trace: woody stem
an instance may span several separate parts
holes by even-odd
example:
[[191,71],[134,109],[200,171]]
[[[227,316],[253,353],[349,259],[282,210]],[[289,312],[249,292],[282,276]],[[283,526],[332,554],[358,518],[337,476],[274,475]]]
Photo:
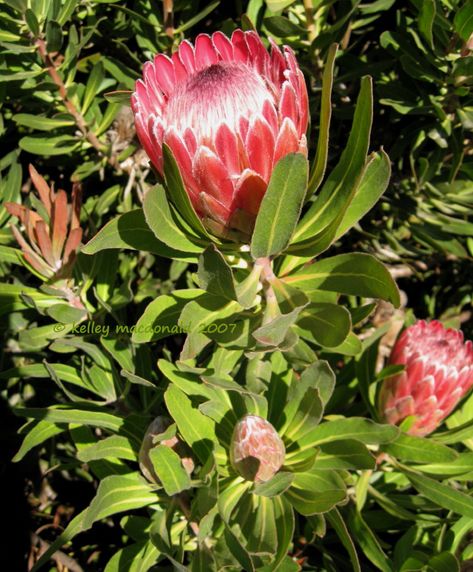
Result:
[[[69,114],[73,116],[77,126],[84,136],[94,148],[98,151],[100,155],[105,156],[106,150],[105,146],[101,143],[93,131],[89,130],[86,120],[71,100],[68,95],[67,89],[59,73],[55,62],[47,50],[46,43],[43,39],[37,38],[36,44],[40,56],[52,80],[57,87],[60,96]],[[120,167],[116,158],[107,156],[107,160],[112,167],[119,169]]]

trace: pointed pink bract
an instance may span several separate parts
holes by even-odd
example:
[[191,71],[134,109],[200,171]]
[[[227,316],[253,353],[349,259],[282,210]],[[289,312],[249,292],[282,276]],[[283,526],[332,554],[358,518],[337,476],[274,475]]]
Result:
[[405,365],[405,371],[384,381],[380,391],[379,406],[381,414],[388,423],[397,424],[402,422],[406,417],[413,416],[414,420],[408,431],[412,435],[424,436],[434,431],[453,410],[461,399],[473,386],[473,347],[471,341],[463,342],[463,335],[461,331],[445,327],[437,321],[426,322],[422,320],[406,329],[398,339],[391,353],[389,365]]

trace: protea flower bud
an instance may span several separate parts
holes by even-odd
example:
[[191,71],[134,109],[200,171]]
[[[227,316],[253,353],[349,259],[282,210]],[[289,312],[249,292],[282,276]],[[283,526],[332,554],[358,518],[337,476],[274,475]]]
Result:
[[283,442],[274,428],[269,422],[259,416],[251,415],[246,415],[236,425],[233,432],[230,448],[230,460],[235,470],[248,481],[265,482],[272,478],[283,465],[285,457],[285,448]]
[[419,321],[404,331],[398,339],[391,353],[389,364],[398,365],[405,365],[405,370],[401,373],[385,380],[381,389],[379,402],[381,414],[388,423],[397,424],[407,417],[412,416],[416,419],[407,431],[413,435],[423,436],[433,432],[451,412],[473,384],[473,347],[471,341],[463,342],[463,335],[461,331],[453,329],[447,329],[438,321]]
[[33,184],[37,190],[40,198],[40,207],[37,212],[22,205],[6,202],[5,206],[10,214],[19,218],[25,229],[26,237],[13,225],[12,230],[22,250],[25,261],[44,279],[51,283],[70,277],[82,236],[82,230],[80,226],[81,190],[79,184],[73,187],[71,204],[69,206],[66,192],[62,190],[55,192],[31,164],[29,170]]
[[131,99],[138,137],[157,170],[163,174],[163,144],[169,145],[177,162],[188,194],[197,213],[214,232],[224,233],[231,227],[250,233],[275,163],[290,152],[307,153],[308,98],[305,82],[292,50],[285,46],[282,51],[273,43],[269,54],[256,32],[236,30],[230,39],[220,32],[198,35],[194,45],[184,40],[171,58],[161,53],[144,65],[143,80],[138,80]]
[[140,469],[145,477],[151,482],[159,483],[159,479],[153,467],[153,465],[149,457],[149,451],[158,444],[172,448],[181,458],[182,465],[190,475],[194,469],[194,463],[185,444],[175,435],[167,439],[160,440],[158,436],[162,434],[172,425],[172,420],[164,416],[158,416],[151,422],[146,431],[139,453],[139,463]]

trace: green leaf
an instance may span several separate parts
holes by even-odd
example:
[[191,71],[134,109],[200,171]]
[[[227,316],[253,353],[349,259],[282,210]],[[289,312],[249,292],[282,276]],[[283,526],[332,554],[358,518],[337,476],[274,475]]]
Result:
[[237,529],[234,533],[230,526],[226,524],[224,532],[224,536],[225,544],[231,553],[241,566],[241,570],[245,570],[245,572],[256,572],[256,568],[254,564],[252,556],[243,544],[243,539],[241,539],[241,533]]
[[330,348],[338,346],[344,342],[350,332],[351,326],[351,316],[347,309],[339,305],[326,303],[317,303],[310,306],[301,316],[297,323],[297,327],[300,332],[301,337],[313,341],[321,346]]
[[317,388],[308,387],[300,403],[291,420],[281,431],[285,439],[287,439],[293,442],[297,442],[318,425],[323,415],[323,405]]
[[336,232],[335,240],[340,238],[372,209],[386,190],[391,177],[391,164],[388,156],[382,148],[379,153],[372,153],[369,158],[360,182]]
[[187,21],[174,31],[175,34],[179,34],[189,29],[203,19],[215,9],[220,4],[220,0],[216,0],[209,4],[201,11]]
[[104,572],[146,572],[152,568],[159,558],[160,553],[150,540],[144,540],[124,547],[117,551],[108,562],[105,567]]
[[300,34],[305,32],[305,29],[292,22],[287,18],[283,16],[271,16],[264,18],[263,22],[271,34],[277,37],[284,38],[291,36],[299,36]]
[[171,294],[166,294],[159,296],[148,305],[139,319],[133,330],[132,341],[135,343],[145,343],[158,340],[168,336],[182,333],[186,331],[178,325],[179,318],[184,308],[189,301],[198,299],[205,294],[201,289],[187,289],[185,290],[176,290]]
[[296,414],[299,418],[298,412],[304,410],[308,404],[304,404],[304,400],[311,397],[307,392],[311,389],[315,397],[315,401],[322,409],[331,397],[335,384],[335,377],[329,365],[326,361],[317,361],[303,371],[299,378],[293,377],[287,396],[287,402],[284,408],[279,407],[274,411],[272,411],[272,422],[280,434],[284,434],[287,427],[292,424]]
[[170,248],[165,244],[157,239],[147,224],[142,209],[137,209],[123,214],[113,219],[102,228],[81,250],[84,254],[93,255],[103,250],[116,249],[128,249],[139,250],[156,253],[164,257],[176,258],[190,262],[194,262],[196,259],[195,255],[187,255],[181,252]]
[[31,570],[31,572],[36,572],[48,562],[53,554],[65,544],[70,541],[83,530],[83,522],[88,509],[85,509],[69,522],[67,527],[39,558]]
[[[26,378],[37,378],[50,379],[50,373],[43,363],[40,364],[30,364],[13,368],[0,372],[0,379],[9,379],[17,377]],[[48,365],[55,370],[57,376],[63,381],[79,386],[83,386],[79,370],[71,366],[59,363],[52,363]]]
[[217,565],[213,551],[205,544],[202,541],[198,546],[194,553],[192,560],[192,572],[217,572]]
[[437,505],[454,512],[473,519],[473,497],[454,489],[449,486],[422,475],[413,472],[405,469],[403,472],[418,491],[420,493]]
[[283,278],[284,282],[295,286],[307,292],[319,290],[328,291],[357,296],[378,298],[389,301],[398,308],[400,301],[399,291],[387,268],[371,255],[362,253],[347,253],[319,260],[312,264],[308,265],[291,275]]
[[259,496],[272,497],[278,496],[285,492],[290,486],[294,478],[294,473],[281,471],[274,475],[269,481],[256,484],[253,490],[254,494]]
[[224,521],[228,523],[230,521],[233,511],[244,494],[252,485],[252,481],[246,481],[241,477],[237,477],[228,480],[222,484],[221,491],[218,498],[218,505],[219,513]]
[[467,475],[473,471],[473,452],[469,452],[465,453],[460,453],[455,460],[447,462],[437,462],[415,466],[416,470],[432,475],[439,477],[437,478],[459,477],[462,475]]
[[204,295],[196,300],[188,302],[182,312],[178,323],[186,332],[193,333],[201,333],[206,335],[212,333],[217,333],[217,340],[220,336],[218,334],[220,325],[227,324],[234,326],[235,318],[243,308],[235,301],[229,301],[223,298],[205,292]]
[[176,207],[178,212],[196,234],[199,237],[211,239],[200,219],[197,215],[187,193],[176,161],[170,148],[165,144],[163,146],[164,173],[167,189],[172,201]]
[[35,13],[29,8],[27,8],[24,14],[24,18],[30,31],[35,38],[39,36],[40,30],[40,28],[38,20]]
[[409,461],[417,463],[448,463],[454,461],[458,457],[458,453],[442,444],[437,443],[433,440],[401,433],[396,440],[381,447],[381,449],[390,455],[405,461]]
[[369,142],[372,118],[372,93],[371,78],[363,77],[360,92],[357,103],[352,128],[347,145],[337,165],[331,173],[311,206],[300,222],[295,232],[290,252],[303,256],[313,256],[325,250],[336,237],[337,231],[354,196],[361,180],[366,163],[366,158]]
[[179,431],[183,438],[196,454],[202,463],[205,463],[213,451],[216,441],[214,424],[209,417],[204,416],[197,408],[193,407],[189,398],[179,389],[174,385],[170,385],[165,392],[165,402],[171,415],[178,427]]
[[129,438],[121,435],[113,435],[98,441],[97,443],[80,449],[77,454],[77,458],[83,462],[87,462],[109,458],[125,459],[133,461],[137,461],[137,454]]
[[158,240],[164,243],[172,249],[188,253],[201,253],[204,248],[194,241],[190,239],[189,235],[182,226],[183,221],[179,219],[179,215],[168,201],[164,188],[159,184],[148,190],[144,199],[143,208],[146,221]]
[[61,118],[50,118],[38,115],[33,115],[25,113],[14,114],[12,118],[18,125],[23,125],[35,129],[45,131],[50,131],[57,128],[74,126],[75,122],[72,118],[68,119],[67,117]]
[[102,63],[99,61],[94,65],[90,74],[88,78],[84,95],[82,102],[82,114],[85,115],[99,92],[99,89],[105,77],[105,71]]
[[372,530],[365,522],[360,514],[351,506],[348,515],[348,522],[349,528],[353,536],[362,549],[367,558],[380,570],[383,572],[392,572],[393,570],[391,564],[386,555],[383,551],[378,540]]
[[286,559],[289,547],[293,539],[295,524],[294,513],[291,505],[284,496],[280,496],[272,498],[273,511],[273,515],[276,531],[276,543],[277,549],[273,561],[268,565],[260,569],[260,572],[271,572],[278,570],[281,572],[288,572],[283,561]]
[[85,530],[91,527],[93,523],[111,515],[143,507],[156,502],[157,498],[155,493],[151,489],[150,485],[137,473],[133,473],[129,475],[112,475],[105,478],[101,481],[95,496],[86,512],[83,524],[83,529]]
[[21,264],[22,254],[21,250],[11,247],[4,246],[0,245],[0,261],[5,263],[14,264]]
[[158,445],[149,450],[149,456],[157,475],[167,494],[171,496],[191,488],[191,483],[189,475],[183,466],[179,455],[168,446],[164,445]]
[[73,307],[66,303],[59,303],[51,306],[47,309],[45,313],[59,323],[66,324],[74,324],[78,323],[87,316],[87,310]]
[[254,258],[270,257],[280,253],[288,246],[300,215],[307,188],[307,161],[303,155],[298,153],[293,153],[285,156],[275,166],[266,192],[263,199],[257,216],[251,244],[251,253]]
[[360,340],[353,332],[349,332],[347,337],[342,344],[327,349],[327,351],[330,351],[331,353],[344,355],[349,356],[356,356],[362,352],[363,348],[362,344]]
[[103,408],[89,405],[85,406],[80,410],[77,403],[73,405],[59,405],[48,408],[16,408],[13,412],[17,415],[29,418],[38,419],[42,419],[52,423],[72,423],[80,425],[88,425],[110,430],[117,433],[119,432],[128,435],[140,443],[142,435],[136,433],[134,428],[128,427],[125,419],[103,411]]
[[12,460],[12,462],[20,462],[30,450],[56,435],[63,433],[67,426],[59,426],[46,421],[39,421],[29,430],[22,443],[20,448]]
[[468,41],[468,40],[473,32],[473,8],[470,2],[465,1],[462,7],[455,13],[454,22],[455,29],[458,34],[464,41]]
[[338,44],[332,44],[328,52],[323,74],[322,83],[321,105],[317,146],[314,162],[311,173],[308,186],[308,193],[312,194],[317,191],[323,179],[326,168],[328,155],[329,135],[331,119],[332,105],[331,101],[335,60],[338,49]]
[[458,560],[455,555],[448,552],[444,552],[439,554],[438,554],[429,559],[428,564],[428,568],[429,572],[460,572],[460,564]]
[[376,423],[368,419],[355,417],[338,419],[326,422],[319,425],[308,434],[303,440],[298,443],[300,447],[304,449],[317,445],[321,445],[328,442],[351,439],[367,444],[376,444],[387,443],[393,441],[399,433],[398,427],[391,425],[385,425]]
[[261,345],[271,347],[276,347],[282,344],[286,338],[291,327],[296,321],[303,307],[299,308],[295,308],[292,312],[280,315],[253,331],[253,336]]
[[324,513],[332,509],[333,507],[346,499],[346,489],[343,480],[335,471],[325,470],[320,471],[314,468],[304,473],[297,473],[291,487],[284,495],[299,513],[306,516],[314,514]]
[[78,149],[80,144],[76,137],[67,135],[53,136],[55,137],[29,136],[23,137],[19,142],[20,148],[32,154],[49,156],[64,155],[69,155],[74,151]]
[[337,534],[343,545],[348,552],[353,569],[354,572],[361,572],[361,569],[355,546],[346,526],[345,522],[337,508],[333,508],[331,511],[327,512],[325,516],[330,524]]
[[218,250],[214,244],[210,244],[201,255],[199,259],[198,276],[199,284],[204,290],[226,299],[233,300],[237,300],[237,296],[232,271],[222,254]]
[[46,27],[46,33],[47,49],[49,53],[57,52],[61,49],[63,41],[62,29],[59,23],[53,20],[48,20]]
[[347,439],[321,445],[320,451],[317,457],[317,469],[327,469],[366,470],[375,468],[375,460],[365,445],[358,441],[351,439]]
[[435,0],[423,0],[420,4],[420,9],[418,17],[418,22],[419,30],[426,40],[430,48],[434,50],[433,30],[433,26],[436,14],[436,5]]
[[104,94],[104,98],[111,103],[115,103],[125,105],[130,105],[130,99],[133,92],[130,90],[115,90],[117,91],[108,92]]

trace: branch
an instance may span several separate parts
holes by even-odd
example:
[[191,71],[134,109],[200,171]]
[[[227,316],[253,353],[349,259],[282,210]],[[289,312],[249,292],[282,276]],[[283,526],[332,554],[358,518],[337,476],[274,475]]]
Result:
[[101,156],[105,156],[109,164],[116,169],[121,170],[119,163],[116,158],[106,155],[106,148],[99,140],[93,131],[89,130],[86,120],[68,96],[67,89],[59,73],[55,62],[47,51],[46,42],[39,38],[35,41],[41,58],[52,80],[57,87],[60,96],[69,114],[73,116],[80,131],[89,142],[98,152]]

